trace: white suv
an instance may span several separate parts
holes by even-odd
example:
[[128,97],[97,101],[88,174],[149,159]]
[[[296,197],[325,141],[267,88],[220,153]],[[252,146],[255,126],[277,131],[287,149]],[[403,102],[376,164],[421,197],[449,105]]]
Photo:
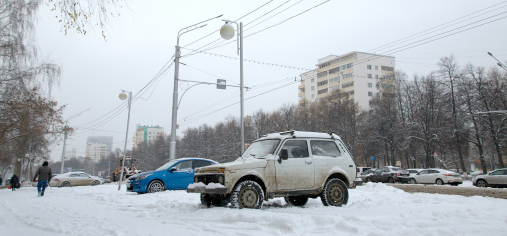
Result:
[[342,141],[338,136],[332,133],[318,133],[310,132],[290,131],[286,132],[269,134],[253,142],[237,161],[204,167],[196,170],[194,177],[194,184],[189,185],[187,189],[188,193],[201,193],[201,201],[203,205],[211,205],[224,206],[229,203],[236,208],[261,208],[264,200],[277,197],[284,197],[287,203],[297,206],[302,206],[306,204],[309,198],[321,197],[322,203],[327,206],[340,206],[348,202],[348,188],[355,188],[356,184],[360,185],[361,180],[356,180],[356,167],[351,155]]

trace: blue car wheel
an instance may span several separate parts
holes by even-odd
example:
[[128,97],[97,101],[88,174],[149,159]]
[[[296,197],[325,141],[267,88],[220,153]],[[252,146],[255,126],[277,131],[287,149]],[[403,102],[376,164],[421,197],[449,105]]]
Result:
[[165,186],[162,181],[158,180],[153,180],[155,181],[150,182],[147,188],[147,192],[150,193],[165,191]]

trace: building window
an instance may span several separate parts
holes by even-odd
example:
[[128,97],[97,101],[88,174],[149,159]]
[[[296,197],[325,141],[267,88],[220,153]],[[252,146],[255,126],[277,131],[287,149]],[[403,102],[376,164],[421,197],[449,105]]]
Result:
[[299,96],[298,99],[300,101],[304,99],[304,96]]
[[328,84],[328,81],[326,80],[324,80],[319,82],[318,81],[317,86],[322,86]]
[[329,92],[336,90],[337,90],[341,87],[338,85],[336,86],[334,86],[329,88]]
[[342,79],[345,79],[353,77],[353,73],[347,73],[349,74],[344,74]]
[[301,93],[306,91],[305,90],[304,88],[299,88],[299,92]]
[[319,90],[318,93],[319,95],[325,93],[329,92],[328,91],[328,88],[324,88],[326,89]]
[[340,68],[342,69],[340,70],[346,70],[352,68],[353,68],[353,63],[349,63],[344,65],[343,64]]
[[376,74],[375,77],[378,81],[379,78],[378,74],[377,76]]
[[378,66],[375,66],[375,70],[378,70]]
[[329,74],[333,74],[336,73],[340,71],[340,67],[336,67],[338,68],[334,68],[330,70],[329,69]]
[[313,77],[311,80],[311,83],[315,83],[313,82],[315,81]]
[[334,78],[329,79],[329,83],[335,82],[340,80],[340,77],[338,76],[336,77],[332,77]]
[[317,78],[321,78],[322,77],[327,76],[327,71],[322,71],[324,72],[317,73]]
[[345,88],[350,87],[354,85],[354,82],[352,81],[344,84],[342,84],[342,88]]
[[368,83],[368,87],[371,88],[372,88],[372,83]]
[[350,95],[354,95],[354,90],[352,90],[351,92],[350,90]]
[[367,65],[367,69],[370,70],[372,69],[372,66],[371,65]]
[[313,92],[315,90],[315,86],[312,86],[311,89]]
[[372,78],[372,74],[367,74],[367,78],[371,78],[370,79]]
[[394,68],[393,67],[381,66],[381,70],[386,71],[394,71]]
[[368,96],[372,97],[371,96],[374,94],[372,92],[368,92]]
[[315,94],[312,94],[312,100],[315,96]]

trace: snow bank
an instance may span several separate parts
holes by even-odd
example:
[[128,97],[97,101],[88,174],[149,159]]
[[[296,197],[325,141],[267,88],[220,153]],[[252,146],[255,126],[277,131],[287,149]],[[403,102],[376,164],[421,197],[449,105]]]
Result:
[[490,198],[416,193],[412,194],[380,183],[369,183],[349,191],[349,203],[342,207],[324,207],[319,198],[309,200],[305,207],[289,207],[282,198],[273,199],[265,203],[262,210],[242,209],[234,209],[218,207],[207,208],[200,204],[199,194],[190,194],[183,191],[168,191],[151,194],[138,194],[125,192],[125,185],[120,192],[117,185],[108,185],[62,188],[48,188],[45,197],[37,197],[36,189],[28,187],[18,191],[0,190],[0,235],[163,235],[167,234],[198,235],[369,235],[504,235],[507,230],[506,200]]

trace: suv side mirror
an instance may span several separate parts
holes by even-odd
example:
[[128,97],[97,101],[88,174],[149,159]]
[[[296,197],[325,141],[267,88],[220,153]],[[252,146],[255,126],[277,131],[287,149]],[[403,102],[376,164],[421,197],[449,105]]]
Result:
[[278,161],[280,164],[282,160],[287,160],[288,158],[288,150],[286,149],[282,149],[279,155],[279,156],[280,157]]
[[176,167],[173,167],[169,169],[169,172],[173,172],[177,170]]

